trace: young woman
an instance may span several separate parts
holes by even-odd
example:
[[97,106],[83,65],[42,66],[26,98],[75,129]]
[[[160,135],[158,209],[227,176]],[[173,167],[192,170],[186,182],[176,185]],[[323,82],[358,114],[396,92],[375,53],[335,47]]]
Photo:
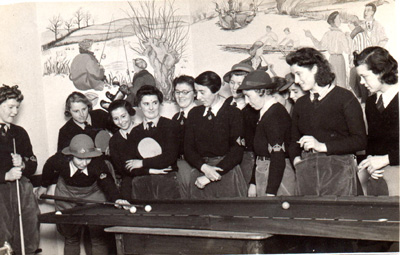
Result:
[[206,71],[199,75],[195,80],[195,87],[197,94],[197,98],[203,105],[193,108],[190,112],[186,123],[185,138],[184,142],[185,158],[195,169],[192,173],[191,180],[191,198],[237,197],[246,195],[246,184],[239,165],[242,159],[244,146],[242,146],[243,130],[243,122],[240,110],[226,102],[218,93],[221,87],[221,78],[215,73],[211,71]]
[[246,103],[243,94],[237,91],[247,74],[255,70],[251,66],[244,63],[240,63],[232,66],[231,71],[227,72],[223,77],[224,81],[228,83],[231,91],[232,96],[226,99],[226,102],[232,105],[237,107],[242,113],[244,128],[244,143],[245,148],[240,166],[248,188],[249,187],[251,179],[255,165],[255,158],[253,146],[254,136],[259,116],[259,112]]
[[160,106],[163,101],[163,96],[160,90],[153,86],[149,85],[144,85],[138,91],[136,95],[140,109],[143,113],[144,117],[142,124],[134,127],[128,140],[134,155],[126,163],[125,167],[130,173],[133,178],[131,194],[125,194],[124,197],[131,196],[132,199],[171,199],[180,198],[179,184],[177,178],[177,168],[176,163],[179,151],[178,135],[179,131],[179,127],[177,123],[160,115]]
[[304,91],[310,91],[309,96],[304,96],[298,99],[294,107],[292,119],[292,134],[290,148],[290,155],[296,169],[297,195],[355,195],[360,193],[357,183],[357,167],[353,155],[358,151],[364,150],[366,146],[366,133],[361,106],[353,94],[349,91],[333,84],[335,76],[330,67],[329,63],[320,52],[312,48],[302,48],[286,56],[286,62],[290,65],[291,71],[295,76],[295,82],[299,84]]
[[108,129],[109,131],[114,132],[115,128],[109,120],[107,112],[100,110],[92,110],[92,104],[87,97],[83,94],[79,92],[72,92],[67,98],[65,106],[65,111],[64,113],[66,117],[70,118],[59,131],[57,151],[59,152],[63,149],[68,146],[71,140],[75,135],[80,134],[87,134],[94,140],[96,135],[100,130],[104,130]]
[[178,113],[173,116],[172,120],[177,122],[179,126],[179,157],[177,162],[178,168],[178,179],[180,184],[181,196],[183,198],[190,198],[190,175],[192,168],[187,162],[184,158],[184,147],[185,125],[186,120],[191,109],[196,106],[195,100],[196,94],[194,87],[194,78],[190,76],[183,75],[178,77],[173,80],[174,91],[174,95],[177,103],[180,109]]
[[361,173],[367,173],[365,180],[362,184],[367,184],[366,193],[369,195],[399,195],[399,99],[398,70],[398,63],[390,54],[386,49],[379,47],[370,47],[365,49],[359,54],[354,54],[354,61],[357,71],[361,78],[361,81],[373,95],[368,98],[366,102],[366,114],[368,125],[368,138],[367,153],[368,157],[359,164],[358,168]]
[[16,180],[19,180],[21,212],[22,222],[24,233],[25,250],[26,254],[34,254],[38,247],[40,238],[38,216],[40,213],[37,202],[33,194],[33,188],[28,178],[35,173],[37,166],[37,160],[32,150],[32,146],[27,132],[22,127],[12,124],[15,118],[18,114],[20,105],[23,99],[23,96],[17,85],[11,87],[4,84],[0,89],[0,230],[0,245],[2,246],[6,240],[9,243],[16,254],[21,254],[21,246],[19,226],[17,188],[17,184]]
[[[100,201],[109,201],[117,203],[121,205],[130,205],[126,200],[119,199],[120,195],[113,178],[104,161],[101,157],[102,153],[100,149],[95,148],[93,141],[88,135],[83,134],[79,134],[72,139],[69,146],[63,149],[61,153],[57,153],[48,159],[44,166],[42,176],[42,184],[38,191],[38,196],[47,192],[48,186],[56,184],[55,195],[59,196],[68,197],[81,198]],[[65,238],[64,249],[64,254],[69,255],[80,255],[80,240],[84,226],[80,225],[61,224],[57,224],[57,230]],[[107,240],[102,227],[94,226],[89,226],[92,254],[105,255],[110,254],[107,245]],[[55,204],[56,210],[62,210],[72,208],[78,205],[74,203],[56,200]]]
[[283,106],[277,101],[273,95],[277,88],[277,83],[274,83],[267,73],[263,71],[255,71],[248,74],[239,88],[243,93],[249,105],[255,109],[260,111],[260,117],[256,129],[254,139],[254,151],[257,156],[256,163],[256,168],[252,182],[249,188],[248,195],[251,197],[260,196],[293,195],[294,191],[295,176],[288,157],[287,151],[287,147],[290,142],[290,130],[291,122],[289,114]]
[[276,100],[277,101],[284,106],[288,113],[291,115],[293,110],[293,104],[290,99],[290,93],[289,88],[292,84],[290,80],[289,81],[282,77],[276,76],[272,78],[272,82],[276,84],[277,86],[273,94],[272,95]]

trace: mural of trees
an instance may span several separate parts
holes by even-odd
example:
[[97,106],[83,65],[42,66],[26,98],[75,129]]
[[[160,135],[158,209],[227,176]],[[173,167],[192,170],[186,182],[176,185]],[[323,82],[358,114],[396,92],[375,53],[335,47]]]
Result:
[[138,53],[148,58],[154,70],[154,76],[157,82],[157,86],[163,93],[167,100],[172,100],[172,81],[174,77],[175,66],[181,58],[187,44],[188,34],[188,24],[182,21],[181,18],[175,15],[176,10],[174,9],[173,2],[165,1],[159,7],[155,0],[138,3],[139,7],[133,6],[135,5],[129,1],[130,11],[128,14],[130,18],[132,28],[139,40],[139,46],[131,48]]
[[57,16],[53,16],[53,18],[49,20],[50,24],[47,28],[49,30],[53,32],[55,37],[55,40],[57,40],[59,32],[59,30],[63,23],[63,21],[60,15],[60,14]]

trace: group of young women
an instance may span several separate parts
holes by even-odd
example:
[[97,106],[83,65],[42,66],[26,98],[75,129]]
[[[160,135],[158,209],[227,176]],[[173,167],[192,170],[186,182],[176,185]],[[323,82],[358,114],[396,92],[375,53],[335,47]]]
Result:
[[[136,111],[128,101],[114,100],[106,112],[92,109],[91,103],[82,93],[74,92],[66,100],[65,115],[72,118],[59,130],[57,153],[47,160],[42,172],[42,186],[37,191],[38,196],[47,192],[49,187],[55,187],[56,195],[116,202],[117,207],[129,208],[129,201],[135,199],[186,199],[257,196],[296,195],[398,195],[399,161],[398,64],[386,49],[371,46],[359,54],[354,54],[354,63],[361,78],[372,95],[366,102],[364,122],[362,107],[351,91],[335,85],[335,76],[326,58],[314,48],[302,48],[287,55],[286,60],[292,72],[285,77],[271,77],[263,70],[257,70],[245,63],[236,64],[221,78],[215,72],[205,71],[195,78],[184,75],[173,80],[174,94],[179,110],[171,119],[161,116],[160,107],[163,102],[163,94],[153,85],[142,86],[137,92],[138,109],[143,113],[142,121],[137,123]],[[26,239],[28,254],[33,254],[39,240],[37,219],[31,216],[39,213],[28,177],[34,173],[37,165],[28,136],[24,129],[12,123],[23,97],[18,88],[4,85],[0,90],[0,159],[0,200],[2,229],[0,243],[6,240],[19,252],[15,207],[15,181],[20,179],[23,212],[30,211],[25,216],[27,230],[33,233]],[[64,254],[79,254],[82,226],[58,225],[57,229],[65,238]],[[108,254],[107,241],[101,228],[89,227],[92,254]],[[103,129],[112,134],[108,149],[103,151],[95,146],[96,137]],[[225,98],[219,94],[223,81],[229,84],[233,96]],[[74,207],[74,204],[56,200],[56,210]]]

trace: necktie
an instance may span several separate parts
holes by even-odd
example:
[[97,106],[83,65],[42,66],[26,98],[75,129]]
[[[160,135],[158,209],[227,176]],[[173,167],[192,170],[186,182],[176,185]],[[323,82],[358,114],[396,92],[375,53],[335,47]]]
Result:
[[147,126],[148,130],[152,130],[154,127],[154,126],[153,122],[149,121],[151,122],[147,122]]
[[237,104],[234,100],[231,104],[232,106],[237,107]]
[[178,117],[178,119],[177,119],[180,124],[180,125],[184,125],[186,119],[185,116],[184,111],[180,111],[180,113]]
[[313,93],[313,97],[314,95],[312,102],[315,106],[319,101],[318,98],[319,98],[319,94],[317,93]]
[[372,26],[373,25],[369,22],[367,22],[367,26],[368,30],[371,30]]
[[381,113],[383,112],[385,108],[383,103],[382,94],[381,94],[378,99],[377,104],[376,102],[376,106],[379,112]]
[[84,123],[85,127],[84,129],[86,130],[91,128],[92,127],[89,123],[85,121]]
[[212,119],[214,116],[213,112],[211,111],[211,107],[209,107],[207,113],[205,117],[209,118],[208,119],[208,120],[212,120]]
[[6,124],[0,124],[0,134],[2,137],[6,136],[6,128],[5,130]]

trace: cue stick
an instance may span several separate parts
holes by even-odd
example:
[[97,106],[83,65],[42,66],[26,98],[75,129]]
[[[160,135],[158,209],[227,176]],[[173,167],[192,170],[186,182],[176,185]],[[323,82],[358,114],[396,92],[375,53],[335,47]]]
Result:
[[[22,255],[25,255],[25,251],[24,236],[23,229],[22,216],[21,207],[20,194],[19,185],[19,181],[18,179],[16,180],[17,196],[18,209],[19,219],[20,234],[21,244],[21,251]],[[15,138],[13,138],[13,146],[14,154],[16,154],[16,147]]]
[[137,204],[122,205],[117,203],[105,201],[101,201],[85,199],[81,198],[74,198],[70,197],[56,196],[44,194],[43,193],[40,197],[40,199],[50,199],[68,202],[78,203],[89,203],[107,205],[113,205],[135,207],[143,208],[146,206],[144,205],[135,205]]

